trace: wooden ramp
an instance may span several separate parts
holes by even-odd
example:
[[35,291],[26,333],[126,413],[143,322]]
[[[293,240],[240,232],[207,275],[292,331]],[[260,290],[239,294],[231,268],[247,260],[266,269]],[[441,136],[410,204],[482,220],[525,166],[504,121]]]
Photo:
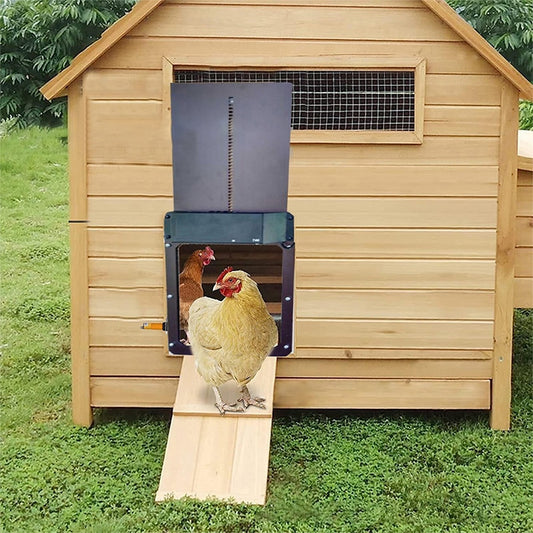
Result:
[[[266,398],[266,410],[250,406],[245,413],[226,413],[223,417],[214,405],[215,401],[213,391],[196,372],[193,357],[186,356],[183,362],[159,487],[155,501],[162,501],[167,498],[177,499],[187,495],[199,499],[212,498],[233,500],[240,503],[265,504],[272,418],[273,393],[276,370],[276,357],[268,357],[259,372],[249,386],[251,395]],[[231,381],[220,388],[223,399],[228,403],[233,403],[238,396],[238,386]]]

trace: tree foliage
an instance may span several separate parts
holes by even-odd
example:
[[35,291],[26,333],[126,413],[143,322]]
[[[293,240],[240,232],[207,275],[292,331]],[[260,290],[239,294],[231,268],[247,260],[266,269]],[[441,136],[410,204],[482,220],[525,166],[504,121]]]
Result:
[[531,82],[533,78],[533,0],[448,0],[449,4],[468,22],[518,70]]
[[3,0],[0,4],[0,120],[13,119],[18,126],[26,126],[31,124],[54,125],[60,121],[65,109],[64,99],[47,102],[38,89],[69,64],[73,57],[98,38],[104,30],[125,13],[134,5],[136,0]]

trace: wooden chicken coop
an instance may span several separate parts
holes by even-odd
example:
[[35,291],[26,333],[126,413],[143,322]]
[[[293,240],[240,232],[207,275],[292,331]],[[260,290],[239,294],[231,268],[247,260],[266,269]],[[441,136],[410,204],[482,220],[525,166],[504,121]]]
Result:
[[[231,74],[241,81],[288,81],[294,84],[288,202],[288,211],[294,215],[295,265],[294,351],[277,362],[273,404],[275,408],[424,409],[490,409],[492,428],[509,429],[513,305],[533,306],[531,264],[532,238],[531,159],[521,159],[516,208],[518,98],[533,99],[533,87],[442,0],[231,0],[142,0],[41,90],[48,99],[68,95],[69,118],[73,413],[75,423],[90,426],[94,407],[173,407],[184,357],[170,356],[165,332],[141,330],[142,321],[166,320],[163,217],[173,206],[170,96],[172,83],[215,81]],[[271,283],[268,265],[248,250],[250,262],[259,261],[259,283]],[[222,271],[229,250],[224,250],[215,267]]]

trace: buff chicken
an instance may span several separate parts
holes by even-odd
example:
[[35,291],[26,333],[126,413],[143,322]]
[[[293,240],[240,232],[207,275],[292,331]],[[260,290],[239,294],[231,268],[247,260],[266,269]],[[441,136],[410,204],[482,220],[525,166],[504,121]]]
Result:
[[[251,405],[265,409],[264,398],[251,397],[247,385],[261,368],[263,362],[278,342],[278,331],[274,320],[269,313],[256,283],[246,272],[227,267],[219,276],[212,290],[219,290],[225,298],[221,301],[206,297],[195,300],[189,309],[189,338],[198,373],[213,388],[215,396],[215,405],[222,415],[229,411],[243,411]],[[240,388],[239,404],[227,404],[222,398],[218,386],[233,379]]]

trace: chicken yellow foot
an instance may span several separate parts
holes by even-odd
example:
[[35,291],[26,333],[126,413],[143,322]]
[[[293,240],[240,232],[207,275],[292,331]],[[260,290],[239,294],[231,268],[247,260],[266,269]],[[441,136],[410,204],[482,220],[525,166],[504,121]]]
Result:
[[265,398],[253,397],[251,396],[249,391],[246,385],[240,388],[241,395],[239,399],[238,397],[238,401],[242,403],[245,410],[251,405],[255,406],[262,409],[266,409],[264,402],[266,401]]
[[227,404],[222,398],[220,392],[216,386],[213,388],[215,395],[216,400],[215,405],[219,411],[222,416],[227,412],[244,412],[245,408],[236,404],[237,403],[231,404]]

